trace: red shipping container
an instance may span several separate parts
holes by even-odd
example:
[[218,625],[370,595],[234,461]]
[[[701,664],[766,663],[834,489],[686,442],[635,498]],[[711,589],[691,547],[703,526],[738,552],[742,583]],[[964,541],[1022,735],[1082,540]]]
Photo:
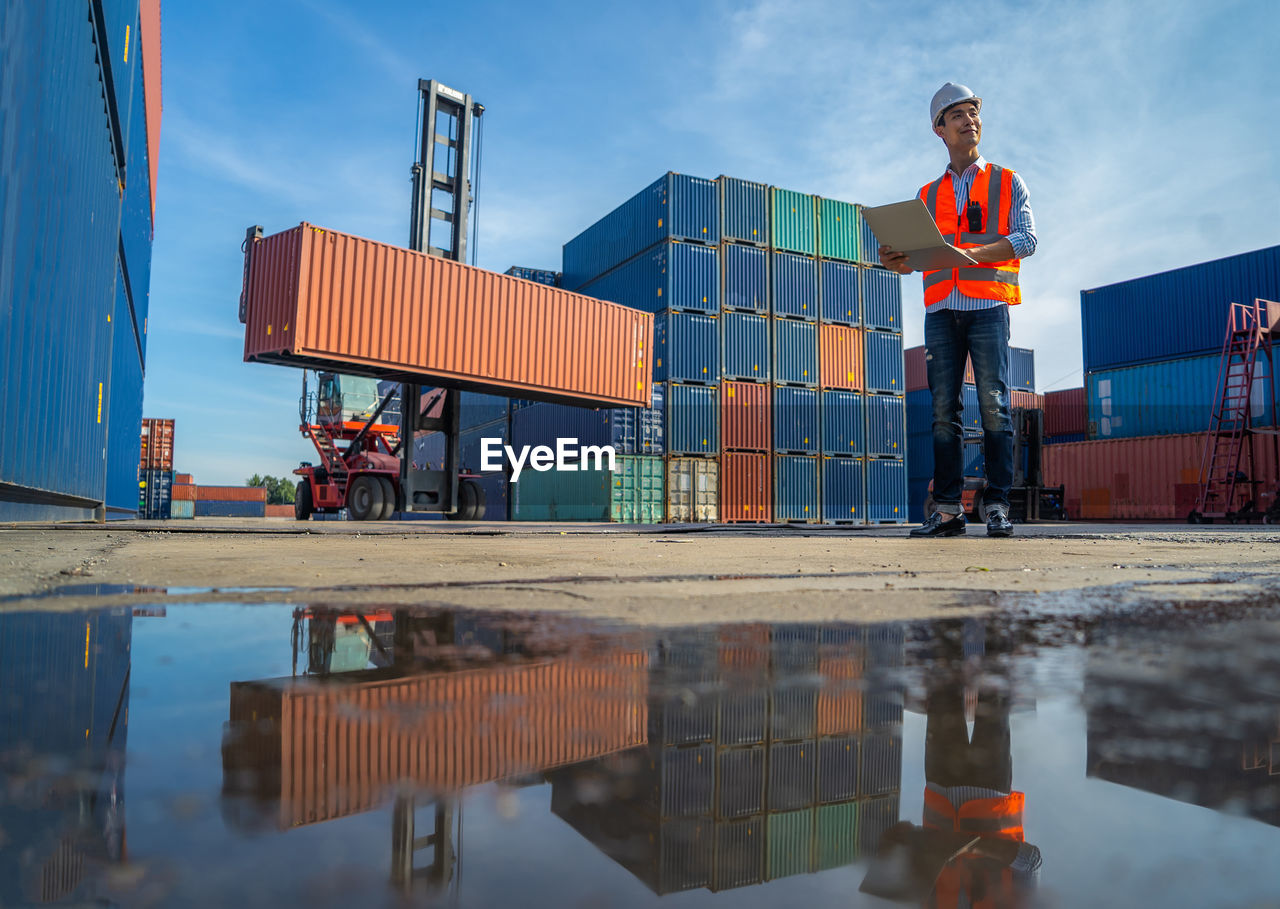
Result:
[[[1186,520],[1188,512],[1179,511],[1185,500],[1177,488],[1198,477],[1207,438],[1207,433],[1100,440],[1044,446],[1043,469],[1046,486],[1065,485],[1069,517],[1087,519],[1153,520]],[[1277,480],[1268,457],[1261,456],[1257,478],[1267,495],[1260,500],[1262,509],[1269,505]],[[1264,436],[1256,440],[1256,452],[1262,456],[1268,443]]]
[[241,318],[246,322],[244,360],[416,379],[423,384],[467,387],[490,393],[602,406],[651,405],[653,318],[651,314],[441,258],[305,224],[254,242],[247,248]]
[[295,509],[293,504],[267,504],[265,510],[265,516],[269,518],[280,518],[282,517],[291,518],[295,517]]
[[144,418],[141,427],[140,469],[169,471],[173,468],[175,424],[174,419]]
[[726,523],[757,522],[769,523],[772,519],[772,485],[770,455],[766,453],[726,452],[722,455],[720,481],[721,503],[720,512],[722,521]]
[[367,811],[384,803],[404,781],[436,794],[592,759],[647,743],[648,660],[645,653],[622,651],[599,658],[565,658],[444,673],[355,682],[289,678],[231,684],[230,719],[236,734],[224,751],[224,763],[243,777],[259,781],[258,797],[275,805],[279,827],[286,829]]
[[266,502],[268,490],[264,487],[197,486],[195,500],[200,501],[233,501]]
[[722,447],[726,450],[768,451],[771,446],[771,418],[772,398],[769,385],[758,383],[724,381],[721,387],[721,429]]
[[1088,414],[1086,391],[1084,387],[1047,392],[1044,397],[1045,425],[1045,436],[1058,436],[1083,435],[1087,432]]
[[195,501],[197,496],[197,487],[189,484],[180,485],[175,483],[171,488],[171,499],[175,501]]
[[179,473],[175,473],[173,480],[173,485],[194,485],[193,477],[191,474]]
[[820,383],[823,388],[850,390],[862,390],[864,386],[864,369],[863,334],[862,329],[825,323],[819,327],[819,343]]
[[[905,391],[909,392],[929,388],[928,383],[926,357],[926,348],[922,345],[904,350],[905,386]],[[971,363],[967,358],[963,382],[969,384],[976,384]]]

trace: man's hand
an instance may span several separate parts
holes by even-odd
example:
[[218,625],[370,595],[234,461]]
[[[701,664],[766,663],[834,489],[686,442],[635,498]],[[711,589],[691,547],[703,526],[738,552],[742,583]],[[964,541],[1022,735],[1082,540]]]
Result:
[[879,248],[879,261],[885,267],[900,274],[909,274],[914,270],[907,262],[907,257],[906,253],[895,251],[888,246],[882,244]]

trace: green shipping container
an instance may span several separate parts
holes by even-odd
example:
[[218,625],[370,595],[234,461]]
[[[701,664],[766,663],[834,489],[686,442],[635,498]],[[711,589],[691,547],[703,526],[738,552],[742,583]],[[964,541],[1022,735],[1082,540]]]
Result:
[[811,808],[799,811],[771,814],[766,818],[767,879],[772,880],[793,875],[811,872],[812,845],[815,811]]
[[667,463],[667,521],[675,523],[713,523],[718,521],[719,489],[718,459],[708,458],[684,458],[670,457]]
[[858,261],[859,243],[858,213],[855,204],[822,198],[818,198],[819,231],[818,236],[820,257],[853,262]]
[[772,188],[771,195],[772,246],[777,249],[801,253],[812,256],[816,255],[815,196],[792,191]]
[[540,472],[527,468],[510,488],[512,519],[519,521],[581,521],[606,522],[610,520],[612,476],[608,471],[561,471],[551,470]]
[[662,457],[622,456],[618,458],[613,476],[612,496],[610,508],[610,519],[619,523],[655,524],[663,522],[665,505],[665,465]]
[[817,870],[825,870],[851,864],[857,860],[857,814],[858,802],[852,802],[823,806],[816,809],[816,832]]

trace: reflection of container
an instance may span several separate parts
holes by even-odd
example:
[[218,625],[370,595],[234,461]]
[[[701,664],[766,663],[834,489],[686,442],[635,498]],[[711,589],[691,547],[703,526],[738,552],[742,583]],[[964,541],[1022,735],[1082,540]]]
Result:
[[865,857],[874,855],[884,834],[899,821],[899,795],[896,793],[885,797],[869,799],[858,802],[857,833],[858,855]]
[[766,817],[767,862],[766,879],[773,880],[792,875],[808,873],[811,869],[812,857],[812,840],[815,812],[811,808],[792,812],[771,814]]
[[771,812],[794,810],[815,805],[815,795],[817,756],[815,742],[811,739],[797,742],[774,742],[768,745],[768,783],[766,791],[766,809]]
[[765,777],[765,746],[759,745],[752,747],[723,749],[716,754],[717,790],[715,804],[716,817],[724,819],[734,819],[761,813],[764,808]]
[[862,727],[862,703],[863,697],[861,689],[862,659],[859,655],[823,656],[820,661],[819,672],[823,679],[817,702],[817,735],[835,735],[860,731]]
[[902,743],[900,732],[886,733],[869,733],[863,736],[860,760],[860,768],[858,788],[860,796],[884,795],[901,789]]
[[644,783],[642,810],[656,813],[663,819],[711,815],[715,785],[715,750],[712,744],[696,746],[675,748],[654,746],[649,752],[647,781],[636,781]]
[[857,795],[859,764],[859,738],[856,734],[820,739],[818,743],[817,774],[817,801],[824,804],[849,800]]
[[815,841],[817,853],[816,858],[816,870],[825,870],[854,863],[858,857],[857,838],[859,802],[847,802],[842,804],[823,805],[816,809]]
[[765,818],[750,818],[745,820],[716,824],[716,856],[712,886],[712,890],[726,890],[760,883],[764,877]]
[[722,745],[744,745],[764,742],[766,735],[766,722],[769,698],[769,690],[762,688],[749,688],[745,690],[741,684],[730,682],[719,698],[719,722],[718,743]]

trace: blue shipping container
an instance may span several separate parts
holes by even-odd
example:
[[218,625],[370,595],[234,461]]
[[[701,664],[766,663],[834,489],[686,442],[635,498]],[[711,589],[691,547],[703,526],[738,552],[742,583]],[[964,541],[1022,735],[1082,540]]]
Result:
[[504,274],[548,286],[560,286],[561,274],[558,272],[519,266],[511,266]]
[[138,508],[140,437],[143,391],[143,377],[142,360],[131,319],[122,275],[117,282],[115,313],[112,319],[112,359],[109,401],[107,406],[108,436],[105,499],[109,517],[132,517]]
[[554,448],[558,438],[576,438],[582,446],[613,446],[617,454],[637,454],[658,455],[664,452],[664,410],[665,390],[662,384],[654,383],[652,394],[653,408],[582,408],[559,404],[537,403],[513,411],[511,421],[514,447],[544,445]]
[[776,386],[773,390],[773,450],[780,452],[818,453],[820,424],[818,391],[814,387]]
[[862,214],[864,206],[859,205],[857,209],[857,215],[859,223],[859,248],[860,262],[865,265],[872,266],[879,265],[879,257],[878,253],[879,243],[869,225]]
[[769,338],[769,325],[767,317],[739,312],[725,312],[720,317],[723,335],[723,374],[725,378],[759,381],[767,381],[770,377]]
[[816,385],[818,377],[817,346],[817,327],[815,323],[784,319],[773,319],[773,364],[772,369],[774,380],[781,383]]
[[820,266],[820,310],[824,322],[857,326],[861,324],[861,311],[859,301],[859,269],[853,265],[824,259]]
[[863,317],[864,327],[902,332],[902,283],[900,275],[882,268],[864,268],[860,269],[860,294]]
[[0,160],[0,299],[5,301],[6,324],[0,343],[0,385],[6,396],[6,411],[31,421],[23,430],[33,438],[70,441],[74,444],[0,446],[0,484],[12,484],[35,499],[35,505],[0,500],[0,520],[83,519],[105,500],[107,463],[119,463],[125,455],[103,449],[113,445],[137,446],[123,431],[107,436],[120,216],[119,180],[124,159],[117,160],[100,66],[95,25],[86,7],[78,4],[27,4],[5,18],[2,87],[6,149]]
[[[458,402],[460,430],[471,428],[507,418],[509,411],[509,399],[502,396],[462,391]],[[398,400],[398,396],[388,408],[389,410]]]
[[[506,418],[483,425],[460,431],[459,447],[460,470],[470,473],[492,473],[504,471],[506,464],[506,459],[501,446],[511,444],[510,423]],[[483,457],[486,438],[499,441],[489,443],[490,451],[489,465],[486,467]]]
[[[1086,389],[1090,438],[1102,439],[1201,432],[1209,430],[1213,409],[1218,400],[1221,357],[1214,355],[1154,363],[1086,375]],[[1276,384],[1265,375],[1268,366],[1264,357],[1256,364],[1250,397],[1250,410],[1253,426],[1265,426],[1271,423]],[[1242,375],[1233,382],[1243,385]]]
[[169,519],[173,479],[173,471],[145,470],[139,473],[138,486],[139,490],[138,505],[139,518],[151,520],[165,520]]
[[693,313],[673,313],[663,312],[654,316],[655,350],[654,381],[667,381],[715,383],[720,375],[719,358],[720,337],[717,317]]
[[716,454],[719,448],[719,389],[715,386],[668,384],[665,390],[667,397],[667,420],[666,435],[668,452],[674,454]]
[[923,522],[929,516],[925,511],[925,502],[929,495],[929,486],[932,481],[931,477],[924,478],[909,478],[908,483],[908,520]]
[[260,518],[265,517],[265,502],[227,501],[219,501],[197,500],[195,504],[195,517],[219,517]]
[[135,82],[134,95],[136,100],[131,129],[128,131],[125,186],[121,212],[120,233],[121,260],[127,280],[133,320],[140,338],[145,363],[146,333],[148,323],[152,236],[150,174],[148,164],[145,110],[142,102],[143,92],[143,69],[135,65],[132,69]]
[[774,478],[774,520],[778,522],[804,522],[815,523],[820,520],[819,499],[819,470],[817,457],[804,455],[779,455],[774,458],[773,468]]
[[1062,444],[1086,441],[1088,436],[1084,433],[1074,433],[1070,434],[1064,434],[1051,437],[1047,435],[1044,439],[1044,444]]
[[865,396],[865,404],[867,415],[867,454],[873,457],[882,456],[904,457],[906,452],[905,409],[905,400],[902,396],[875,394]]
[[865,367],[866,375],[865,390],[901,393],[905,390],[903,339],[901,333],[872,330],[864,331],[865,345]]
[[819,277],[818,260],[813,257],[790,253],[774,252],[771,257],[772,315],[813,321],[817,319],[819,298],[818,287]]
[[906,458],[909,481],[922,479],[927,481],[932,479],[934,471],[933,438],[931,429],[921,432],[909,432],[907,436]]
[[1280,300],[1280,245],[1080,292],[1084,367],[1085,374],[1148,362],[1184,358],[1220,351],[1224,342],[1231,302],[1250,303],[1256,298]]
[[864,461],[859,458],[842,458],[824,457],[822,461],[822,515],[824,522],[861,523],[865,521]]
[[714,312],[720,307],[719,289],[720,271],[718,248],[673,241],[660,243],[579,289],[580,293],[651,313],[667,310]]
[[877,523],[905,523],[907,519],[907,496],[905,463],[901,460],[875,459],[867,462],[867,512],[869,521]]
[[[917,389],[906,394],[907,419],[907,433],[932,433],[933,417],[932,396],[928,389]],[[962,433],[966,435],[981,435],[982,425],[976,386],[970,383],[964,383],[961,389],[961,418]],[[912,474],[917,475],[913,467]]]
[[830,455],[849,455],[860,456],[865,453],[865,410],[864,397],[859,391],[825,390],[821,394],[821,433],[822,453]]
[[1035,391],[1034,351],[1030,349],[1010,347],[1009,365],[1010,369],[1009,386],[1011,390],[1020,390]]
[[574,291],[611,269],[663,240],[684,239],[715,245],[719,243],[719,194],[716,182],[669,172],[565,244],[563,251],[563,286]]
[[769,194],[767,185],[724,176],[718,178],[722,202],[722,236],[724,240],[766,246],[769,242]]
[[768,311],[768,255],[767,250],[730,243],[724,245],[721,251],[723,266],[723,309],[742,310],[763,314]]

